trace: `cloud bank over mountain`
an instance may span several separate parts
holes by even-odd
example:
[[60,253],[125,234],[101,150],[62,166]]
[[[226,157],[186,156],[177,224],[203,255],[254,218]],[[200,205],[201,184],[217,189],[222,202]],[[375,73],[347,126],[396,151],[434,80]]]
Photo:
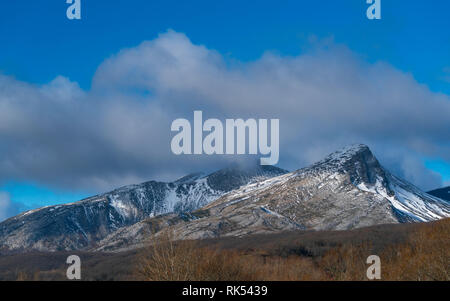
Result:
[[442,177],[424,167],[422,158],[429,157],[450,161],[450,99],[448,95],[433,93],[425,86],[418,83],[411,75],[382,62],[369,63],[345,47],[331,42],[315,47],[295,57],[287,57],[268,52],[258,60],[249,62],[234,61],[205,46],[193,44],[186,35],[169,30],[154,40],[144,42],[137,47],[126,49],[104,61],[98,68],[89,91],[80,90],[78,84],[62,76],[45,85],[37,85],[17,80],[10,76],[0,75],[0,182],[9,180],[30,181],[51,187],[105,191],[111,188],[154,178],[169,179],[197,170],[214,169],[229,161],[242,159],[229,156],[174,156],[170,149],[170,123],[177,118],[192,119],[194,110],[203,110],[205,118],[280,118],[280,166],[292,170],[309,164],[341,146],[353,143],[368,144],[385,166],[423,189],[431,189],[442,185]]

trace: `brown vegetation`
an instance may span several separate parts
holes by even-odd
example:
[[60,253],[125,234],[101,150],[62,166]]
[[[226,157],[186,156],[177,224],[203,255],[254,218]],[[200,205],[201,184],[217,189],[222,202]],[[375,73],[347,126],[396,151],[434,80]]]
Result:
[[247,254],[234,250],[221,250],[198,246],[196,241],[181,241],[175,242],[170,239],[170,234],[166,233],[161,236],[159,241],[154,243],[142,253],[138,269],[138,278],[144,280],[169,281],[228,281],[281,280],[319,280],[323,276],[314,267],[312,259],[292,256],[286,258],[278,257],[269,257],[264,254]]
[[419,281],[426,280],[437,280],[446,281],[450,280],[450,218],[433,223],[424,225],[415,233],[411,237],[409,242],[401,245],[388,248],[382,255],[386,262],[384,272],[385,278],[392,280],[415,280]]
[[367,260],[368,255],[378,255],[381,259],[381,280],[450,280],[450,218],[436,222],[419,224],[383,225],[346,231],[296,231],[280,233],[254,235],[243,238],[226,237],[214,239],[194,241],[173,241],[169,234],[162,235],[148,247],[144,249],[117,253],[69,252],[6,254],[0,254],[0,280],[66,280],[66,257],[76,253],[82,260],[82,280],[273,280],[366,280]]
[[376,254],[370,241],[355,244],[351,243],[342,244],[331,248],[321,256],[296,255],[283,249],[283,254],[274,255],[263,251],[252,250],[248,251],[213,248],[199,245],[196,241],[174,242],[167,233],[161,236],[160,240],[153,243],[148,249],[144,250],[140,262],[139,279],[149,280],[289,280],[367,280],[366,273],[368,266],[365,261],[370,254],[378,255],[381,259],[381,270],[382,280],[450,280],[449,274],[450,268],[450,218],[438,222],[420,225],[416,230],[412,232],[407,240],[398,244],[391,244],[378,249]]

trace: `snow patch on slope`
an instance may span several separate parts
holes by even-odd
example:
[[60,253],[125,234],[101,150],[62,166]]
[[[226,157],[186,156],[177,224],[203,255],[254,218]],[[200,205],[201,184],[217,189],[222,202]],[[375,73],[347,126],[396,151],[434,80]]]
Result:
[[381,177],[377,177],[376,183],[372,185],[362,182],[356,185],[357,188],[363,191],[380,195],[387,199],[395,209],[415,220],[424,222],[436,220],[447,217],[450,217],[450,206],[444,201],[427,194],[421,191],[414,186],[390,174],[389,179],[389,188],[395,194],[391,195],[387,192],[387,188],[383,186]]

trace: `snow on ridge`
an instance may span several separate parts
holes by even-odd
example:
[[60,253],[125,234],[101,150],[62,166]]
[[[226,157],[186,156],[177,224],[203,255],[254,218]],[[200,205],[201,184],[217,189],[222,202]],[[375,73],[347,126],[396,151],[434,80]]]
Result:
[[414,186],[394,176],[393,175],[389,185],[394,192],[396,199],[399,202],[404,206],[408,208],[408,211],[426,221],[435,220],[447,217],[450,217],[450,206],[440,199],[429,195],[421,191]]
[[349,145],[342,148],[332,153],[323,159],[316,163],[319,164],[324,163],[329,161],[333,161],[344,162],[350,159],[355,155],[359,153],[364,150],[368,150],[369,149],[367,145],[361,144],[352,144],[354,145]]
[[116,211],[124,220],[136,215],[137,211],[135,207],[130,204],[126,204],[123,200],[118,197],[120,196],[116,194],[112,194],[110,197],[110,204]]
[[168,192],[165,197],[164,207],[166,212],[170,212],[174,211],[175,206],[180,200],[180,199],[177,195],[175,189],[171,188],[167,188],[169,189]]
[[221,203],[211,202],[211,206],[222,204],[231,205],[248,199],[252,196],[265,190],[269,189],[275,185],[282,184],[286,182],[291,178],[296,176],[296,172],[292,172],[269,178],[266,178],[262,180],[244,185],[234,190],[223,195],[224,199],[219,201]]
[[441,219],[441,218],[450,217],[450,211],[445,209],[447,207],[441,201],[436,198],[429,196],[418,189],[414,186],[390,174],[389,185],[389,189],[393,191],[395,195],[389,195],[387,188],[383,186],[382,179],[378,176],[374,185],[369,185],[363,182],[355,185],[360,190],[374,194],[380,195],[388,200],[395,209],[415,219],[423,222]]

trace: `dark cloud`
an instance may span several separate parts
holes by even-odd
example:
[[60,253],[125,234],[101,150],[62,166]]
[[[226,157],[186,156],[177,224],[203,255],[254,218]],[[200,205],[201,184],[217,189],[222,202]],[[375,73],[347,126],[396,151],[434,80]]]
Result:
[[293,170],[313,162],[339,147],[352,143],[366,143],[372,148],[384,165],[423,188],[433,188],[443,184],[440,176],[423,167],[422,158],[430,156],[450,161],[450,144],[446,142],[450,136],[450,100],[448,95],[433,93],[427,87],[416,82],[412,76],[381,62],[369,64],[343,46],[328,43],[297,57],[284,57],[270,53],[253,62],[227,62],[220,54],[203,46],[195,45],[183,34],[170,31],[151,41],[145,42],[137,47],[124,50],[102,63],[94,76],[91,91],[82,91],[77,84],[61,76],[47,85],[37,86],[15,80],[7,76],[0,77],[0,180],[30,180],[50,186],[78,189],[104,190],[153,178],[172,179],[185,173],[197,170],[211,170],[235,159],[229,156],[174,156],[170,150],[170,123],[177,118],[192,119],[194,110],[204,110],[204,118],[280,118],[280,166]]

